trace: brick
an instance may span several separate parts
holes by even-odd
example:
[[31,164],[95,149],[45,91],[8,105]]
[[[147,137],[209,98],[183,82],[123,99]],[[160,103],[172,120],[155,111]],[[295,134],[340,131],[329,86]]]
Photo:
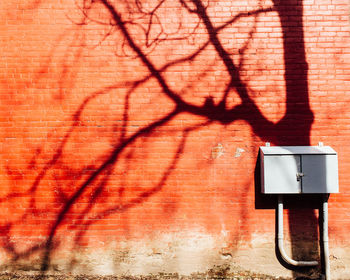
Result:
[[[300,1],[280,1],[274,10],[253,14],[262,7],[272,7],[273,2],[239,1],[206,1],[208,19],[189,12],[176,1],[164,1],[153,13],[141,13],[154,9],[160,1],[126,1],[117,6],[135,45],[129,46],[125,36],[100,1],[93,1],[89,15],[93,18],[78,26],[84,16],[74,2],[66,1],[58,5],[53,1],[40,1],[30,9],[19,1],[9,1],[0,10],[0,128],[0,181],[2,186],[0,201],[0,244],[3,248],[2,261],[5,265],[26,260],[36,262],[35,254],[19,255],[18,261],[5,245],[9,239],[16,250],[30,248],[28,244],[39,247],[50,241],[49,233],[53,230],[52,258],[61,254],[74,254],[77,247],[107,253],[107,243],[117,252],[122,246],[136,241],[161,247],[159,236],[181,236],[189,231],[197,239],[204,233],[218,247],[223,246],[222,232],[228,232],[225,238],[229,244],[235,244],[235,256],[265,237],[274,235],[274,210],[255,209],[255,171],[259,146],[269,141],[273,145],[316,145],[320,140],[339,152],[340,193],[330,198],[331,242],[337,248],[350,246],[348,238],[349,220],[347,213],[350,202],[350,156],[349,141],[350,115],[347,110],[349,85],[349,35],[348,16],[349,4],[346,0],[303,1],[303,8]],[[315,235],[315,227],[300,214],[297,219],[284,226],[289,240],[307,234],[304,226]],[[222,26],[235,16],[239,16],[216,34],[215,28]],[[290,231],[289,224],[298,227],[294,233]],[[286,219],[296,215],[286,210]],[[208,31],[209,20],[214,29]],[[35,252],[43,255],[43,248]]]

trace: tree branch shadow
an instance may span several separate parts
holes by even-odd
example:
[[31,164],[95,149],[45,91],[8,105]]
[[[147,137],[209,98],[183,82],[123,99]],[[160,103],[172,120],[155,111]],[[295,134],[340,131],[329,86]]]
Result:
[[[86,25],[92,22],[107,26],[109,30],[101,40],[99,44],[117,32],[121,35],[122,49],[128,48],[131,53],[130,57],[139,61],[147,71],[146,75],[139,80],[128,82],[123,82],[128,89],[124,99],[121,129],[119,136],[115,138],[113,148],[105,153],[99,162],[80,169],[80,176],[76,188],[68,195],[57,185],[59,208],[54,221],[50,224],[45,242],[33,246],[22,253],[18,253],[13,246],[7,245],[6,249],[12,256],[14,262],[42,250],[41,270],[44,274],[50,267],[52,253],[58,245],[55,241],[56,234],[79,199],[89,190],[91,194],[84,209],[79,213],[77,221],[83,221],[75,235],[74,244],[78,246],[85,233],[95,221],[106,219],[112,215],[125,212],[132,208],[142,204],[161,191],[180,160],[183,153],[188,135],[201,127],[215,122],[226,126],[237,121],[244,121],[249,124],[255,136],[262,141],[268,141],[276,145],[289,144],[294,139],[293,145],[310,145],[310,132],[313,121],[313,114],[309,106],[307,67],[302,26],[302,10],[298,6],[296,19],[299,34],[296,38],[289,35],[289,16],[284,7],[285,3],[274,1],[274,6],[265,8],[261,7],[251,11],[238,13],[219,26],[215,26],[208,12],[209,2],[205,4],[199,0],[178,0],[181,7],[193,17],[194,26],[186,36],[176,35],[183,25],[180,23],[177,30],[172,33],[166,33],[158,14],[167,1],[162,0],[148,11],[139,0],[127,2],[125,10],[121,11],[116,3],[106,0],[93,1],[83,0],[82,5],[78,7],[82,14],[82,20],[75,24]],[[105,189],[122,153],[139,139],[153,133],[183,113],[202,117],[205,121],[199,126],[185,127],[182,132],[182,138],[170,162],[163,172],[159,181],[133,199],[117,203],[111,207],[97,213],[92,213],[92,209]],[[252,91],[242,78],[245,54],[255,36],[258,16],[272,12],[277,13],[281,23],[283,40],[286,89],[286,113],[276,124],[264,116],[259,106],[251,96]],[[227,83],[218,102],[208,95],[199,106],[185,99],[183,95],[172,86],[164,75],[168,70],[183,63],[193,61],[205,52],[209,47],[213,48],[228,77]],[[127,129],[130,123],[129,115],[131,96],[138,88],[150,81],[155,81],[163,97],[167,98],[174,108],[164,116],[140,128],[135,133],[128,133]],[[24,193],[12,193],[0,199],[0,203],[14,199],[21,195],[29,196],[31,208],[22,218],[29,214],[38,214],[36,198],[39,187],[50,170],[58,166],[67,144],[80,124],[80,118],[88,104],[100,96],[111,92],[120,86],[112,85],[90,94],[82,101],[72,116],[71,123],[52,156],[39,171],[28,191]],[[167,41],[175,41],[184,42],[195,36],[199,28],[203,29],[208,37],[192,52],[181,57],[159,65],[149,55],[156,51],[158,46]],[[243,46],[238,49],[239,59],[237,64],[218,36],[242,18],[254,18],[254,23]],[[99,4],[111,15],[102,21],[91,16],[90,12]],[[240,100],[239,104],[232,107],[227,106],[228,99],[232,91],[236,91]],[[129,30],[135,26],[141,29],[144,37],[144,45],[140,45],[138,38]],[[60,89],[62,90],[69,75],[64,66]],[[3,236],[10,237],[11,223],[2,227]],[[33,157],[30,168],[34,167],[41,153],[40,148]],[[137,11],[137,16],[128,15],[125,11]],[[243,207],[240,213],[242,219],[247,219]],[[288,131],[290,127],[300,132],[293,138],[294,131]],[[124,51],[118,55],[126,57],[130,54]],[[76,54],[74,64],[82,57]],[[159,28],[158,34],[153,33],[153,28]],[[309,212],[311,219],[316,220],[315,215]],[[291,228],[292,236],[298,233]],[[120,197],[124,193],[121,186]],[[298,80],[294,79],[297,72]],[[77,222],[72,227],[77,226]]]

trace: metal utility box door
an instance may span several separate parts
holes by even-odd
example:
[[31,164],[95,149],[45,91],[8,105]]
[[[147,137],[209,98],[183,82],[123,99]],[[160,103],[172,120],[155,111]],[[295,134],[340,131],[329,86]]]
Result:
[[337,193],[339,188],[338,185],[338,166],[337,153],[330,147],[326,146],[322,147],[316,146],[285,146],[267,147],[260,147],[261,173],[261,189],[262,193],[271,194],[316,193]]

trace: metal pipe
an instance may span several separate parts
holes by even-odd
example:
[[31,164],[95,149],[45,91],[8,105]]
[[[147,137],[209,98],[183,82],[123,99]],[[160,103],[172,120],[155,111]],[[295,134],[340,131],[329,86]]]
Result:
[[325,279],[327,280],[331,280],[330,271],[329,253],[329,249],[328,242],[329,241],[328,234],[328,196],[324,195],[323,199],[322,208],[322,235],[323,249],[324,265]]
[[287,263],[294,266],[317,266],[319,262],[315,261],[296,261],[290,258],[286,253],[283,246],[283,197],[282,195],[278,195],[277,224],[277,239],[278,237],[277,247],[281,257]]

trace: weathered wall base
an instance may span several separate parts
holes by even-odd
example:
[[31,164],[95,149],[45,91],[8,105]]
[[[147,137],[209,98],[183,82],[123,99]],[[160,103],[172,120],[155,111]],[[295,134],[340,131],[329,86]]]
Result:
[[[65,273],[97,275],[137,276],[164,273],[168,274],[189,275],[197,273],[205,273],[209,271],[215,271],[219,274],[222,269],[227,273],[238,271],[248,271],[265,274],[277,277],[293,277],[304,276],[315,277],[320,274],[320,267],[299,271],[293,271],[284,267],[279,263],[275,254],[274,236],[268,235],[257,235],[250,244],[238,245],[240,249],[230,247],[223,232],[220,238],[197,232],[192,232],[185,234],[174,233],[170,234],[165,234],[153,240],[130,241],[106,244],[102,243],[100,248],[93,249],[81,248],[69,253],[65,256],[52,255],[51,264],[47,273]],[[350,279],[350,272],[346,268],[350,266],[350,259],[346,248],[337,247],[330,250],[330,258],[332,279]],[[39,256],[35,261],[22,261],[15,264],[1,263],[3,271],[39,271],[41,261]],[[304,242],[296,245],[303,247],[293,248],[300,258],[304,250],[307,258],[318,259],[317,240],[316,243]],[[288,254],[292,256],[291,244],[286,239],[285,248]]]

